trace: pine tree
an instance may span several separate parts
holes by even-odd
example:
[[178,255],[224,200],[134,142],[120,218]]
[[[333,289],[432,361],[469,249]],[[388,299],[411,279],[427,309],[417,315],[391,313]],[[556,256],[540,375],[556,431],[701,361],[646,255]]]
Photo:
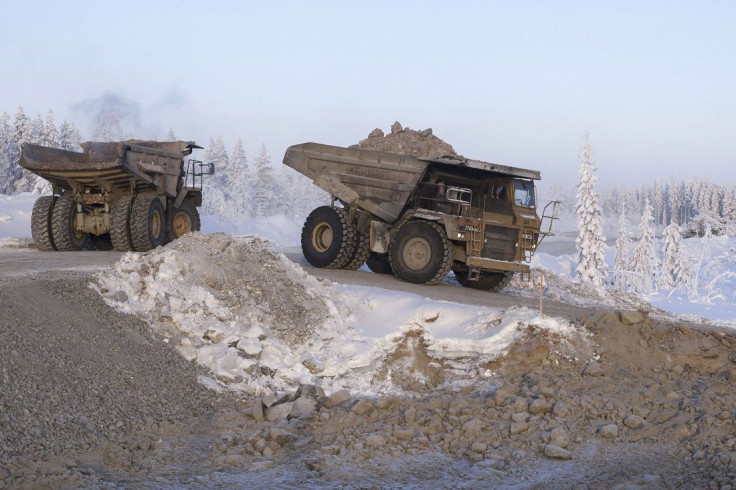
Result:
[[630,285],[630,272],[629,274],[631,243],[627,221],[627,217],[625,200],[621,200],[621,205],[618,230],[619,234],[615,244],[614,261],[613,274],[614,272],[614,283],[617,288],[623,290],[628,290]]
[[682,192],[679,185],[675,181],[674,177],[671,177],[668,189],[668,203],[670,210],[671,221],[679,225],[682,223],[681,211],[682,201]]
[[663,289],[673,289],[685,281],[688,275],[686,264],[681,254],[680,246],[681,236],[681,232],[679,226],[673,222],[664,229],[664,258],[662,267],[662,271],[659,278],[659,286]]
[[231,196],[231,202],[228,210],[231,215],[231,220],[234,224],[242,218],[251,216],[252,212],[251,207],[251,201],[252,189],[250,171],[245,150],[241,139],[239,137],[236,141],[231,154],[228,176],[228,191]]
[[254,199],[255,217],[261,219],[273,214],[276,200],[274,193],[275,187],[274,171],[270,163],[270,156],[265,145],[266,144],[262,144],[260,152],[256,158],[254,164],[255,168],[254,189]]
[[656,271],[656,254],[654,244],[654,221],[652,215],[652,207],[647,199],[639,226],[640,234],[639,241],[634,249],[631,266],[634,276],[632,280],[632,285],[634,290],[640,293],[650,293],[653,288],[653,277]]
[[229,175],[229,159],[223,138],[219,136],[216,138],[210,138],[210,142],[205,153],[205,162],[214,164],[216,169],[215,175],[204,180],[204,188],[205,186],[203,209],[204,213],[209,215],[226,216],[228,212],[228,201],[227,190]]
[[169,128],[169,129],[165,137],[165,141],[173,142],[178,141],[178,139],[175,133],[172,128]]
[[12,191],[12,185],[11,162],[10,157],[12,132],[10,122],[10,118],[8,114],[4,112],[0,118],[0,194],[10,194]]
[[606,267],[604,246],[605,238],[602,232],[602,215],[595,187],[597,182],[597,178],[594,173],[596,169],[592,157],[592,149],[589,143],[589,136],[586,132],[580,156],[581,160],[580,175],[576,205],[576,211],[578,218],[578,236],[576,242],[578,257],[578,264],[576,273],[578,280],[591,283],[597,286],[603,285],[606,278]]
[[42,145],[55,148],[60,148],[60,136],[55,123],[54,114],[50,108],[47,113],[45,125],[45,131]]
[[664,195],[664,189],[662,185],[659,180],[655,180],[652,190],[653,214],[655,225],[663,224],[665,219],[665,214],[664,206],[665,202]]

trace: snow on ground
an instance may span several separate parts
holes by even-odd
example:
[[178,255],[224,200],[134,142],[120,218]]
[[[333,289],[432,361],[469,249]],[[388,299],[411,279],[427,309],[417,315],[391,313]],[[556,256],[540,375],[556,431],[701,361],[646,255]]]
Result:
[[437,387],[458,389],[479,378],[492,382],[493,373],[483,367],[501,355],[530,329],[543,329],[564,340],[558,344],[561,353],[572,358],[593,357],[593,349],[582,330],[559,318],[540,317],[535,311],[524,308],[501,310],[434,301],[411,294],[359,286],[342,286],[314,278],[283,255],[272,252],[269,242],[257,237],[233,237],[229,235],[195,233],[146,254],[126,253],[112,271],[100,273],[96,286],[110,306],[143,317],[187,358],[208,367],[214,378],[208,384],[257,394],[294,390],[300,382],[321,386],[329,393],[343,388],[364,395],[413,391]]
[[[0,193],[0,238],[22,238],[31,236],[31,214],[34,202],[39,196],[38,194],[27,192],[12,196],[7,196]],[[6,241],[6,245],[12,243]]]

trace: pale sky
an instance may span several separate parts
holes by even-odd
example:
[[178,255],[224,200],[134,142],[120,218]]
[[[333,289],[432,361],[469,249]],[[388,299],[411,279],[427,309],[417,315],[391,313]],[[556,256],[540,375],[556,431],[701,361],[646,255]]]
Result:
[[395,120],[414,129],[430,128],[462,154],[471,158],[541,170],[544,184],[576,182],[584,131],[589,131],[601,186],[700,176],[730,184],[736,181],[736,2],[730,1],[523,1],[331,1],[255,2],[131,1],[127,2],[0,0],[0,111],[13,115],[21,104],[28,115],[53,109],[57,118],[76,122],[86,139],[91,137],[89,119],[102,101],[119,101],[127,112],[126,129],[139,138],[163,138],[170,126],[180,138],[207,145],[210,136],[222,135],[229,147],[241,136],[251,160],[263,142],[277,164],[288,145],[311,141],[345,146],[356,143],[377,126],[386,131]]

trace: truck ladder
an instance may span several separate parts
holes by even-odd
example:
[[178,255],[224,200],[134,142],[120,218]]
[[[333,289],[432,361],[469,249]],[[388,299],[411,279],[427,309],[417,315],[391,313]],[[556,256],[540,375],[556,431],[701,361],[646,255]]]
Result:
[[[468,245],[468,255],[474,257],[481,257],[483,245],[483,236],[478,225],[475,225],[468,227],[470,233]],[[476,281],[480,279],[480,268],[472,266],[468,270],[468,275],[467,280]]]

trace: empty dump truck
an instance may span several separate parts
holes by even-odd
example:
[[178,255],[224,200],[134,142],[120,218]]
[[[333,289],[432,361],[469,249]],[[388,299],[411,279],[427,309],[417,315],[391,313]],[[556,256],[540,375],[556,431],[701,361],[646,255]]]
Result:
[[200,220],[197,208],[202,202],[202,176],[214,172],[214,167],[192,159],[183,160],[195,148],[202,148],[191,142],[164,142],[129,140],[121,142],[87,142],[82,144],[83,152],[76,152],[30,144],[23,145],[19,165],[49,181],[52,187],[52,196],[41,196],[35,203],[32,213],[32,236],[37,247],[41,250],[73,251],[87,249],[130,251],[146,251],[169,242],[187,232],[199,230]]
[[[402,280],[413,283],[437,284],[452,270],[461,286],[497,291],[506,286],[514,273],[528,273],[530,260],[541,238],[550,233],[555,207],[545,207],[541,219],[537,213],[534,180],[541,179],[538,171],[458,158],[425,159],[396,154],[311,143],[304,143],[287,148],[283,162],[313,180],[315,184],[333,196],[333,205],[316,208],[307,218],[302,231],[301,242],[304,255],[308,262],[317,267],[357,269],[366,261],[371,270],[378,273],[392,273]],[[542,231],[542,222],[548,219],[547,231]]]

